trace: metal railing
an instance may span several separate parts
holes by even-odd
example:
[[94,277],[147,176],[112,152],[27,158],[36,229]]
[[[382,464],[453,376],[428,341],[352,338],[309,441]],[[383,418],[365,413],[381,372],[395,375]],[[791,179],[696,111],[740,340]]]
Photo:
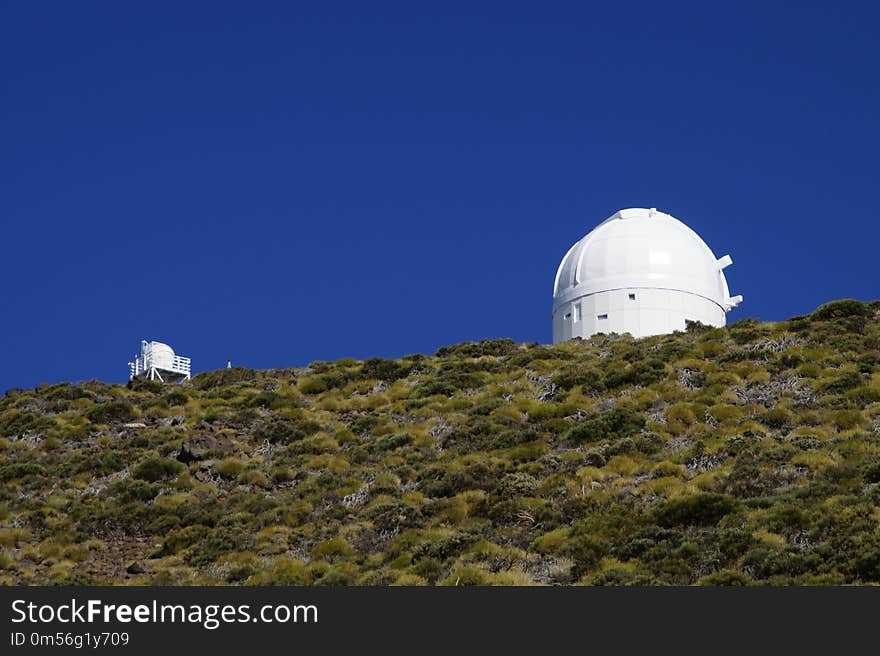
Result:
[[191,370],[191,358],[183,357],[175,355],[172,364],[172,370],[176,373],[181,373],[189,375]]
[[158,370],[163,371],[169,371],[176,374],[182,374],[188,377],[191,375],[191,358],[184,357],[175,355],[169,368],[162,366],[156,366],[150,353],[141,357],[137,357],[134,362],[129,363],[131,377],[135,377],[141,373],[148,372],[154,367]]

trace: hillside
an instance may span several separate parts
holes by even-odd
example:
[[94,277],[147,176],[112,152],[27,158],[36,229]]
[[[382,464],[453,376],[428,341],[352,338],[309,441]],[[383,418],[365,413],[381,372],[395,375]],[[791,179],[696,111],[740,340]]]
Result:
[[636,340],[626,336],[601,336],[551,347],[497,340],[449,346],[430,356],[312,363],[308,368],[263,371],[232,369],[204,373],[178,388],[138,380],[128,386],[89,382],[8,391],[0,403],[0,584],[647,584],[832,584],[880,582],[880,304],[845,300],[826,304],[810,315],[776,323],[741,321],[719,330],[695,325],[686,333]]

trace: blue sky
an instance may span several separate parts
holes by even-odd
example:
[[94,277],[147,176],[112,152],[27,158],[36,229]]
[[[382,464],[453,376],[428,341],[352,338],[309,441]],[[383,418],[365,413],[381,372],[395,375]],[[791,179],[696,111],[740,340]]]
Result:
[[440,345],[492,336],[549,343],[552,282],[557,264],[571,243],[622,206],[656,207],[686,221],[720,255],[731,252],[730,287],[746,299],[728,318],[782,319],[839,297],[877,298],[879,103],[876,3],[633,3],[473,2],[3,3],[0,7],[0,275],[2,281],[0,388],[93,378],[122,382],[141,338],[167,341],[203,371],[234,363],[259,368],[301,365],[319,359],[432,352]]

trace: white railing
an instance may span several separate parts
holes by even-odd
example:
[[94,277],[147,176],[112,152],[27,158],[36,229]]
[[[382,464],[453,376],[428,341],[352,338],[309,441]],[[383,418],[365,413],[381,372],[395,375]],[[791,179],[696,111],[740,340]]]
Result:
[[183,357],[175,355],[172,365],[172,370],[176,373],[182,373],[188,376],[190,375],[191,367],[191,358]]
[[133,378],[142,373],[148,372],[154,367],[160,371],[169,371],[172,373],[185,375],[188,379],[191,374],[191,358],[184,357],[175,355],[169,368],[162,366],[156,366],[150,353],[135,358],[134,362],[129,362],[130,372],[130,377]]

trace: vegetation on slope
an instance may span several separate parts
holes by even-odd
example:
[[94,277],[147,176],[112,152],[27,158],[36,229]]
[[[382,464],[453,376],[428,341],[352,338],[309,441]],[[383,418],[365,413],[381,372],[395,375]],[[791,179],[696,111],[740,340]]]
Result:
[[137,380],[127,386],[88,382],[9,391],[0,401],[0,583],[15,584],[606,584],[831,584],[880,582],[880,304],[845,300],[826,304],[811,315],[777,323],[737,322],[722,330],[696,326],[686,333],[636,340],[626,336],[601,336],[551,347],[497,340],[443,347],[433,356],[313,363],[305,369],[260,371],[234,369],[208,372],[177,388]]

